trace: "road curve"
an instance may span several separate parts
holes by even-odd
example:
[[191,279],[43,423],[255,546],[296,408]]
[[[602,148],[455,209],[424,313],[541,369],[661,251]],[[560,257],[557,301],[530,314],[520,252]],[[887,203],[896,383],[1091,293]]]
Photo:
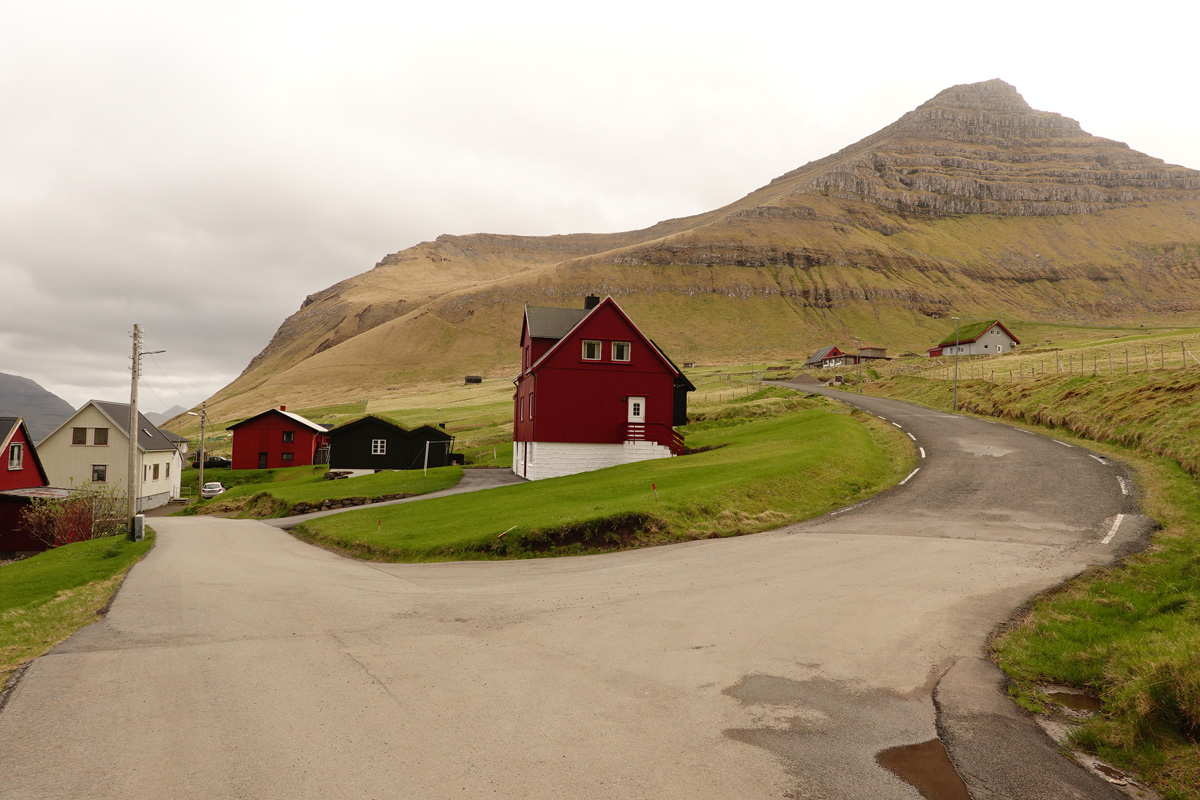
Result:
[[1122,486],[1120,467],[1040,435],[892,401],[839,394],[911,434],[920,471],[868,503],[770,533],[588,557],[505,562],[404,565],[361,563],[310,547],[261,522],[195,518],[156,519],[158,546],[130,575],[107,616],[32,664],[0,713],[0,760],[5,798],[180,798],[474,797],[581,798],[919,798],[915,790],[875,764],[879,750],[935,738],[938,711],[957,725],[947,743],[977,796],[1106,797],[1107,787],[1072,766],[1048,777],[1029,766],[998,770],[1006,740],[981,723],[999,713],[977,697],[990,677],[979,661],[988,634],[1032,595],[1137,544],[1147,528]]

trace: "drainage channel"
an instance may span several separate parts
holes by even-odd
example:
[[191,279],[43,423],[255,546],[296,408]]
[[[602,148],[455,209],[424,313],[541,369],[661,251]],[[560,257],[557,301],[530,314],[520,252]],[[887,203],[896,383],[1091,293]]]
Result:
[[875,758],[879,764],[912,786],[927,800],[971,800],[966,785],[956,771],[940,739],[935,738],[922,743],[895,747],[879,752]]

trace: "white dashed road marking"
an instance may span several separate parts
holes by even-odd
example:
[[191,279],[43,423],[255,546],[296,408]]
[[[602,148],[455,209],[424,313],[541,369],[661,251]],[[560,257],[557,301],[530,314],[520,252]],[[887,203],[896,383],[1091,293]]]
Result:
[[916,437],[911,433],[907,433],[907,434],[911,440],[916,441]]
[[1118,481],[1123,495],[1129,495],[1129,484],[1127,480],[1123,477],[1118,476]]
[[920,471],[920,468],[916,468],[903,480],[898,485],[904,485],[914,476]]
[[1103,464],[1107,465],[1108,463],[1104,458],[1097,456],[1093,454],[1089,454],[1092,458]]
[[1055,439],[1051,441],[1053,441],[1059,444],[1069,448],[1073,447],[1073,446],[1061,441]]
[[926,454],[924,448],[920,446],[919,451],[920,449],[920,455],[922,459],[926,458]]
[[1125,515],[1123,514],[1118,514],[1115,519],[1112,527],[1106,537],[1102,540],[1101,544],[1106,544],[1110,543],[1117,531]]
[[867,505],[870,501],[865,501],[831,513],[830,512],[829,516],[834,516],[839,514],[848,512]]

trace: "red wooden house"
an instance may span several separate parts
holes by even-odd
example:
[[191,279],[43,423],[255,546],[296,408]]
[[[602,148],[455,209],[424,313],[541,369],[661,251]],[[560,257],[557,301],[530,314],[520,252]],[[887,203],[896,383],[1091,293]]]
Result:
[[696,389],[670,359],[637,327],[610,296],[602,300],[589,295],[582,310],[526,306],[521,336],[522,364],[514,396],[514,473],[530,479],[553,477],[683,453],[683,442],[673,427],[687,422],[687,393]]
[[265,469],[328,463],[329,443],[326,428],[287,410],[285,405],[261,413],[228,427],[232,434],[232,469]]
[[35,497],[51,497],[60,499],[68,494],[67,490],[49,488],[47,475],[36,452],[33,441],[23,420],[18,417],[0,417],[0,454],[4,460],[0,462],[0,555],[9,556],[37,552],[47,549],[47,544],[21,531],[21,515]]

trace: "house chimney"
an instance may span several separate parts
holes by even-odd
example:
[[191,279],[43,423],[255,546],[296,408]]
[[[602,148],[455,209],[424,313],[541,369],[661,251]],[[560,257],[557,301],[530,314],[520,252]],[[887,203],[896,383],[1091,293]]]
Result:
[[584,309],[589,310],[593,309],[599,305],[600,299],[598,296],[589,294],[584,300]]
[[286,411],[286,405],[280,405],[279,410],[282,411]]

